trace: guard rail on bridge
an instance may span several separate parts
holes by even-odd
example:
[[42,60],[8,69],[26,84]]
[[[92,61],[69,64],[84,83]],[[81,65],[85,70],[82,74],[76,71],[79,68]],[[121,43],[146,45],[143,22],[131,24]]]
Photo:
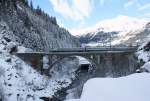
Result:
[[138,47],[137,46],[134,46],[130,47],[92,47],[78,48],[61,48],[53,49],[48,52],[33,52],[19,53],[15,53],[18,54],[50,54],[54,55],[53,54],[57,55],[61,54],[61,55],[65,54],[63,55],[68,54],[75,54],[73,55],[80,54],[91,54],[96,53],[94,54],[99,53],[117,53],[130,52],[134,52],[136,51]]

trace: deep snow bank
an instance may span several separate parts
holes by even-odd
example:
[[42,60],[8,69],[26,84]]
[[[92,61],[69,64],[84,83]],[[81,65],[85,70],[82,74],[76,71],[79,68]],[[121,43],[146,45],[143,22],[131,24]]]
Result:
[[70,101],[150,101],[150,87],[149,89],[150,81],[150,74],[148,73],[140,73],[138,74],[133,74],[129,76],[117,78],[98,78],[92,79],[88,81],[85,84],[83,90],[82,95],[80,100],[67,100]]

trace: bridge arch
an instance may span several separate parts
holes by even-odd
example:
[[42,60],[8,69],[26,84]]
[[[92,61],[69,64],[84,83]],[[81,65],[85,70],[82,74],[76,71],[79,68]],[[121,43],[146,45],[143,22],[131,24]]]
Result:
[[[56,57],[55,54],[54,57],[55,57],[58,59],[55,61],[54,60],[50,61],[50,65],[48,69],[47,71],[46,69],[47,72],[51,70],[51,68],[55,67],[55,65],[62,61],[64,59],[72,57],[78,57],[86,59],[85,60],[89,62],[89,68],[88,66],[89,72],[95,72],[96,71],[98,75],[99,76],[103,77],[105,74],[104,70],[107,69],[102,67],[105,67],[101,65],[102,61],[104,61],[103,57],[104,59],[104,56],[108,57],[106,58],[107,60],[105,61],[109,61],[110,60],[111,62],[111,55],[110,55],[106,53],[104,54],[92,54],[84,55],[86,54],[82,55],[81,54],[77,55],[59,55]],[[83,66],[85,65],[81,63],[79,63],[79,68],[77,68],[81,70],[85,68],[83,67],[82,69],[82,65]],[[53,56],[51,56],[50,57],[51,60],[53,57]],[[79,60],[80,62],[80,59],[78,58]],[[87,67],[86,65],[85,69]],[[91,70],[93,71],[90,71]]]
[[[43,55],[43,59],[45,57],[49,58],[49,64],[48,62],[49,67],[46,69],[43,67],[42,66],[40,70],[43,72],[42,75],[43,73],[48,75],[49,74],[49,70],[50,71],[54,68],[52,67],[57,67],[57,65],[61,65],[59,66],[62,67],[60,66],[65,64],[61,63],[63,60],[68,59],[68,61],[72,60],[70,59],[73,58],[78,61],[77,66],[78,64],[78,70],[83,72],[87,71],[88,72],[92,72],[93,69],[94,71],[97,67],[96,63],[93,61],[91,57],[79,55],[78,56],[76,55],[60,56],[54,56],[56,55],[53,56],[49,55],[51,56],[47,55]],[[43,61],[42,65],[44,63]],[[71,65],[70,67],[72,67]],[[55,58],[57,59],[54,59]]]
[[[61,61],[66,58],[75,57],[80,61],[80,57],[81,58],[83,59],[84,57],[84,61],[85,59],[88,63],[89,61],[89,64],[96,66],[97,65],[93,59],[94,59],[94,56],[93,55],[89,56],[81,55],[71,55],[67,56],[59,56],[55,58],[57,58],[56,61],[52,62],[53,60],[51,62],[49,69],[51,68],[60,61]],[[53,59],[53,56],[51,56],[51,59]],[[54,57],[55,57],[55,56],[54,55]]]

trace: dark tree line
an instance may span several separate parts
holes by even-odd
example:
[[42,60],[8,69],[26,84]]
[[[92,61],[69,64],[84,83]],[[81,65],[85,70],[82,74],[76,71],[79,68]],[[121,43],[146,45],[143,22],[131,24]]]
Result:
[[17,2],[21,2],[27,6],[28,6],[28,0],[0,0],[0,6],[3,7],[1,6],[6,7],[11,7],[12,5],[13,4],[16,9],[16,4]]
[[33,5],[32,0],[30,2],[30,3],[29,7],[35,12],[39,15],[43,17],[46,21],[49,21],[50,20],[52,24],[57,25],[57,23],[56,18],[51,16],[51,17],[41,9],[39,5],[38,4],[37,8],[34,8]]
[[47,21],[51,21],[52,24],[57,25],[57,22],[55,17],[51,17],[46,13],[38,6],[36,7],[38,8],[34,8],[33,5],[32,0],[31,0],[29,4],[28,0],[0,0],[0,6],[1,4],[0,9],[3,5],[3,7],[11,7],[13,5],[17,10],[17,2],[21,2],[28,7],[30,7],[32,11],[39,15]]
[[8,2],[16,3],[18,1],[22,2],[27,5],[28,5],[28,0],[0,0],[0,3],[10,3]]
[[[50,20],[52,24],[57,25],[57,23],[56,18],[51,16],[51,17],[46,13],[38,6],[37,7],[35,10],[36,13],[41,16],[46,20],[49,21]],[[32,0],[30,4],[31,9],[35,9],[33,7]]]

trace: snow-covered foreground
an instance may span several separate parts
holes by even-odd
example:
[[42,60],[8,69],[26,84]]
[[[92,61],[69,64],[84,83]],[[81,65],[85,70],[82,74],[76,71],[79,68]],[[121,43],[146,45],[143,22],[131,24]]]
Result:
[[67,100],[70,101],[150,101],[150,74],[148,73],[140,73],[138,74],[133,74],[126,77],[114,78],[95,78],[90,80],[85,83],[81,97],[81,99],[73,100]]

